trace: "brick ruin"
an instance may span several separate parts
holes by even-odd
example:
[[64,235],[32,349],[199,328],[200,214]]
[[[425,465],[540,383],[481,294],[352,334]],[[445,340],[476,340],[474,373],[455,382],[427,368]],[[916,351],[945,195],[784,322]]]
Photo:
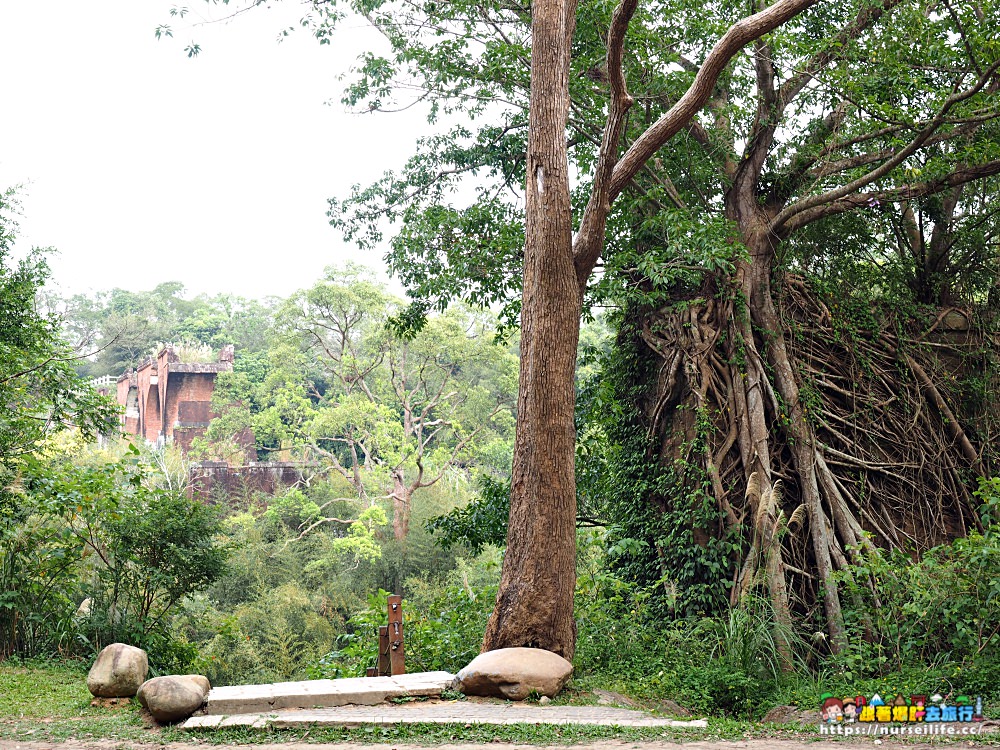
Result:
[[[211,407],[216,378],[220,373],[232,371],[235,355],[233,345],[223,346],[216,362],[183,362],[173,346],[168,345],[133,370],[127,371],[115,380],[113,394],[123,409],[122,426],[125,434],[137,436],[158,447],[172,443],[187,457],[195,439],[204,435],[212,419],[219,415]],[[294,464],[258,462],[253,432],[247,429],[236,438],[245,453],[246,463],[236,465],[215,461],[192,464],[189,473],[189,494],[206,499],[220,495],[227,497],[242,496],[255,491],[273,494],[302,480],[302,473]],[[111,376],[93,382],[99,391],[112,396]]]
[[[216,362],[182,362],[174,347],[169,345],[161,349],[155,358],[151,357],[134,370],[125,372],[117,379],[116,394],[118,403],[124,407],[123,427],[126,433],[142,437],[150,444],[160,446],[174,442],[186,456],[195,439],[204,435],[212,419],[218,416],[210,407],[216,378],[219,373],[233,371],[234,348],[231,344],[222,348]],[[250,433],[241,436],[238,442],[246,450],[248,460],[255,460],[254,436]]]

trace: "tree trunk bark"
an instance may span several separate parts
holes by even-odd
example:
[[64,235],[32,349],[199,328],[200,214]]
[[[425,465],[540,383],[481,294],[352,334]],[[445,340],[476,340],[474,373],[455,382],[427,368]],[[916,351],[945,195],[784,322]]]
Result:
[[392,472],[393,486],[392,498],[393,506],[393,524],[394,538],[399,542],[404,542],[408,534],[411,508],[411,491],[404,481],[402,470]]
[[[776,391],[786,412],[779,416],[784,425],[772,425],[772,432],[776,428],[785,432],[796,470],[800,493],[809,518],[809,529],[816,568],[820,579],[828,634],[832,652],[839,653],[847,644],[838,589],[831,577],[833,572],[832,547],[835,543],[828,518],[823,506],[816,469],[816,438],[812,428],[805,418],[792,362],[784,340],[784,331],[774,303],[770,282],[775,250],[780,239],[767,233],[768,219],[757,207],[738,205],[729,213],[736,220],[750,255],[750,262],[741,262],[741,275],[751,319],[762,329],[761,351],[770,368]],[[782,619],[788,611],[787,595],[783,581],[771,581],[769,587],[776,616]],[[757,458],[767,464],[767,485],[770,480],[770,448],[757,451]],[[753,334],[748,320],[744,322],[744,339],[751,342]],[[768,378],[767,372],[758,372],[760,378]],[[764,417],[762,403],[759,419]],[[771,567],[777,569],[772,560]]]
[[573,614],[576,534],[574,376],[582,301],[573,260],[566,131],[568,108],[569,51],[575,17],[575,3],[570,0],[540,0],[532,5],[532,49],[525,250],[521,321],[521,349],[518,409],[512,477],[508,541],[497,599],[485,633],[483,651],[520,646],[546,649],[571,659],[574,653],[576,630]]
[[809,516],[809,529],[816,566],[821,582],[827,628],[832,652],[839,653],[847,646],[843,617],[837,585],[832,579],[833,565],[831,554],[834,540],[829,519],[823,506],[816,469],[816,438],[812,427],[805,419],[792,363],[784,339],[784,332],[774,304],[770,286],[771,259],[774,252],[766,252],[767,263],[754,254],[754,258],[758,263],[755,302],[751,307],[754,320],[763,328],[769,340],[766,346],[768,360],[772,368],[776,388],[787,411],[784,417],[787,421],[785,429],[789,437],[788,442],[797,472],[800,492]]

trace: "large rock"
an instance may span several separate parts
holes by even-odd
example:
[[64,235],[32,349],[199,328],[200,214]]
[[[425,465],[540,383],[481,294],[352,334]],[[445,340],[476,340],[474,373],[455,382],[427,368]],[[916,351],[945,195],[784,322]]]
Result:
[[519,647],[499,649],[480,654],[457,674],[458,688],[467,695],[500,697],[512,700],[525,700],[532,692],[551,697],[559,692],[572,674],[573,668],[571,663],[557,654],[545,650]]
[[211,685],[208,678],[199,674],[189,674],[180,676],[193,682],[202,692],[205,697],[211,691]]
[[99,654],[87,677],[87,687],[95,697],[104,698],[129,697],[134,696],[145,680],[148,672],[148,660],[146,652],[141,649],[123,643],[115,643],[107,646]]
[[201,707],[210,689],[209,680],[202,675],[177,675],[175,676],[163,676],[151,679],[142,684],[137,694],[137,698],[142,706],[147,709],[158,723],[168,723],[187,718]]

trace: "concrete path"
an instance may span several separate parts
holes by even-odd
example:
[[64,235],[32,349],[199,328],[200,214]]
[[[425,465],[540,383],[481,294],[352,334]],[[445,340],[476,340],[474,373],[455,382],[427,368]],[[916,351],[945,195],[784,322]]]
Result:
[[425,723],[466,725],[485,724],[494,725],[525,724],[582,725],[644,727],[670,727],[700,729],[708,727],[705,720],[681,721],[655,717],[641,711],[601,706],[534,705],[464,701],[420,701],[401,705],[389,704],[374,706],[345,705],[340,707],[300,710],[281,710],[235,715],[195,715],[182,725],[182,729],[211,729],[240,726],[263,728],[268,726],[278,728],[313,726],[332,726],[341,727],[371,724]]
[[[425,723],[472,725],[535,724],[705,728],[705,720],[681,721],[654,717],[642,711],[602,706],[560,706],[480,701],[434,701],[455,684],[455,677],[448,672],[429,672],[386,677],[319,680],[213,688],[208,694],[205,707],[181,726],[185,730],[231,727],[357,726],[367,724]],[[409,697],[431,699],[395,705],[389,701]]]

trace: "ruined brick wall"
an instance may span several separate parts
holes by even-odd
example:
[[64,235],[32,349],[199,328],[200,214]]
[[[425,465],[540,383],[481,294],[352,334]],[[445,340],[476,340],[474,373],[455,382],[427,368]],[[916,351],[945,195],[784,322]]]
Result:
[[152,359],[140,365],[136,372],[137,404],[138,413],[136,434],[153,444],[157,444],[160,437],[162,424],[161,420],[160,389],[157,365]]
[[[185,456],[189,453],[196,438],[204,435],[212,419],[218,416],[210,406],[218,373],[232,371],[234,361],[234,348],[229,345],[223,347],[216,362],[183,363],[173,348],[168,346],[134,370],[120,376],[114,386],[117,401],[123,408],[122,426],[126,433],[139,436],[155,446],[170,442],[177,445]],[[251,463],[245,466],[231,466],[224,462],[198,465],[192,470],[191,495],[206,498],[219,493],[228,498],[256,492],[273,493],[302,480],[301,472],[294,464],[256,463],[255,437],[251,429],[244,429],[235,439]]]
[[163,432],[166,442],[177,442],[185,454],[190,450],[193,440],[203,435],[212,419],[218,416],[211,408],[211,401],[217,372],[183,372],[176,369],[185,365],[173,365],[168,372],[164,382],[163,423]]
[[[234,348],[230,345],[223,348],[216,363],[184,363],[171,346],[164,347],[156,356],[143,363],[134,372],[127,372],[118,379],[116,393],[118,403],[124,408],[123,427],[126,433],[138,435],[150,443],[159,445],[168,442],[176,442],[185,454],[190,450],[194,439],[204,434],[211,420],[218,415],[211,410],[211,401],[217,374],[233,370]],[[253,451],[253,434],[241,437],[251,459],[257,457]]]
[[286,462],[252,462],[242,466],[231,466],[225,462],[205,462],[191,466],[189,473],[188,496],[206,501],[227,502],[242,499],[249,499],[254,495],[260,493],[270,495],[279,494],[287,488],[303,482],[303,468],[301,464]]

